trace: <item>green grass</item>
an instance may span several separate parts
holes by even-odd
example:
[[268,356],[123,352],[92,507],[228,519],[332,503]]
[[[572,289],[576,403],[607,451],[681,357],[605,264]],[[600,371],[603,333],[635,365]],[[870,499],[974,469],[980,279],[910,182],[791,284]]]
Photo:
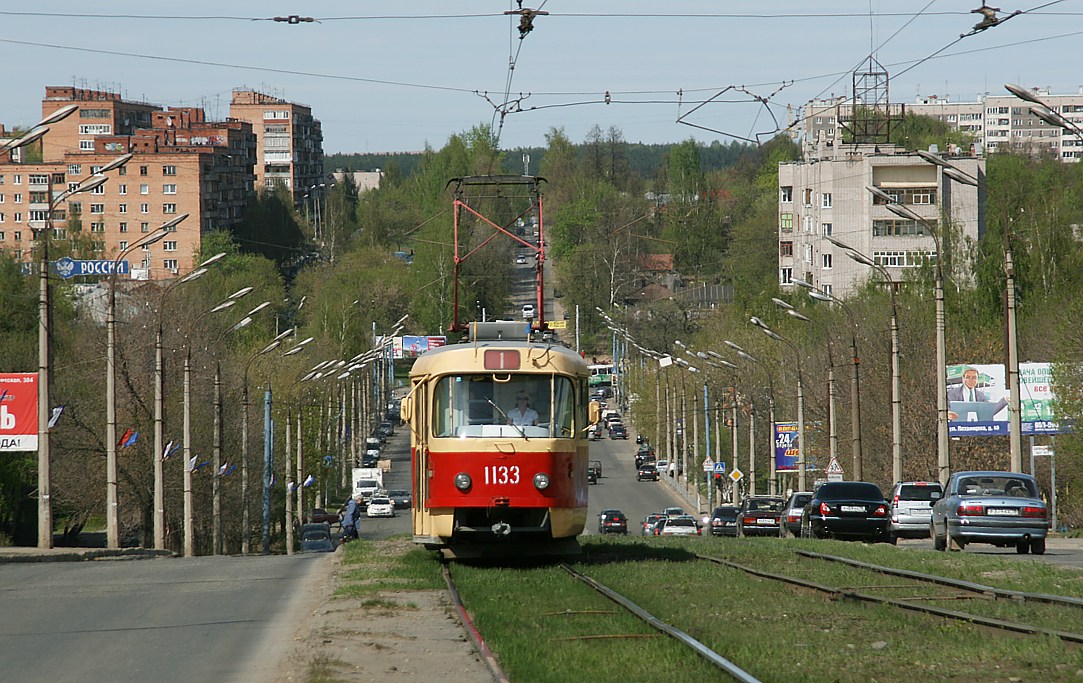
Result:
[[373,596],[383,591],[441,589],[446,588],[438,565],[431,552],[418,547],[409,547],[403,552],[387,552],[387,544],[363,540],[357,540],[344,545],[342,564],[353,568],[344,574],[334,594],[353,597]]

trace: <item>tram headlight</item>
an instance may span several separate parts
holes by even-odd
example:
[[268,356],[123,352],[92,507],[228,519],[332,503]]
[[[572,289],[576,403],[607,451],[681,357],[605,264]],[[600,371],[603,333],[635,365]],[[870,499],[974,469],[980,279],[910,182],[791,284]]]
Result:
[[533,480],[535,487],[539,490],[544,490],[548,488],[550,484],[550,478],[548,474],[544,473],[539,473],[534,476]]
[[468,473],[460,472],[454,477],[454,486],[461,491],[466,491],[470,489],[472,485],[472,480]]

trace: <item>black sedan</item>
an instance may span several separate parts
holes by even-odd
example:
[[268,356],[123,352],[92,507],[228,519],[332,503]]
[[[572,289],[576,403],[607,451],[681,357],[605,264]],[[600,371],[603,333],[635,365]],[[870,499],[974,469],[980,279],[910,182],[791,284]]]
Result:
[[614,533],[627,534],[627,526],[628,518],[620,509],[606,509],[601,512],[599,516],[599,525],[598,529],[600,534]]
[[946,550],[950,542],[961,549],[968,543],[986,543],[1001,547],[1015,546],[1018,553],[1044,554],[1046,547],[1046,537],[1049,526],[1049,515],[1045,502],[1041,499],[1038,484],[1031,475],[1014,472],[980,471],[965,471],[952,474],[948,480],[944,497],[934,503],[931,518],[931,534],[936,550]]
[[878,486],[871,482],[825,482],[817,487],[802,517],[802,536],[820,538],[849,538],[873,542],[887,541],[890,522],[889,506]]
[[636,477],[637,481],[651,480],[652,481],[659,481],[659,472],[656,466],[652,463],[644,463],[638,468]]
[[611,424],[609,428],[609,438],[614,440],[617,439],[628,439],[628,434],[626,429],[623,424]]
[[738,515],[740,508],[737,506],[730,505],[715,507],[709,523],[711,535],[737,537]]
[[396,509],[406,509],[412,507],[412,495],[410,491],[406,490],[388,490],[388,496]]

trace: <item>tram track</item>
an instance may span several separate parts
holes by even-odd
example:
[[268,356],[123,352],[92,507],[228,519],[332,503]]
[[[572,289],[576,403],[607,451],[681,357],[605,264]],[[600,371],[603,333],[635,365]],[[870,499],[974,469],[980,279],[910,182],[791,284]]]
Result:
[[[1001,589],[973,582],[858,561],[848,558],[799,550],[794,554],[801,559],[837,563],[861,572],[894,577],[901,582],[887,585],[856,581],[857,585],[834,586],[796,576],[761,569],[718,557],[696,554],[698,559],[739,570],[753,576],[823,593],[839,598],[890,606],[900,609],[1027,635],[1052,636],[1071,643],[1083,643],[1083,634],[1049,626],[1037,625],[1012,619],[946,608],[932,603],[952,601],[966,601],[975,606],[987,607],[999,601],[1009,604],[1009,611],[1023,611],[1026,604],[1039,606],[1030,614],[1052,621],[1065,618],[1056,612],[1058,608],[1069,608],[1074,611],[1083,608],[1083,600],[1075,597]],[[881,593],[906,591],[921,587],[925,594],[893,597]]]

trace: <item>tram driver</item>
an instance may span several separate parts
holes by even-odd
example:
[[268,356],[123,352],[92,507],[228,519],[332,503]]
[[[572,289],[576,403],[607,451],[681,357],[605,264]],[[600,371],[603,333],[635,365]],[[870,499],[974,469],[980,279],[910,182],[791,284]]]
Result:
[[529,397],[525,392],[521,391],[516,394],[515,407],[506,411],[508,418],[508,424],[518,426],[537,426],[539,417],[537,411],[530,407]]

